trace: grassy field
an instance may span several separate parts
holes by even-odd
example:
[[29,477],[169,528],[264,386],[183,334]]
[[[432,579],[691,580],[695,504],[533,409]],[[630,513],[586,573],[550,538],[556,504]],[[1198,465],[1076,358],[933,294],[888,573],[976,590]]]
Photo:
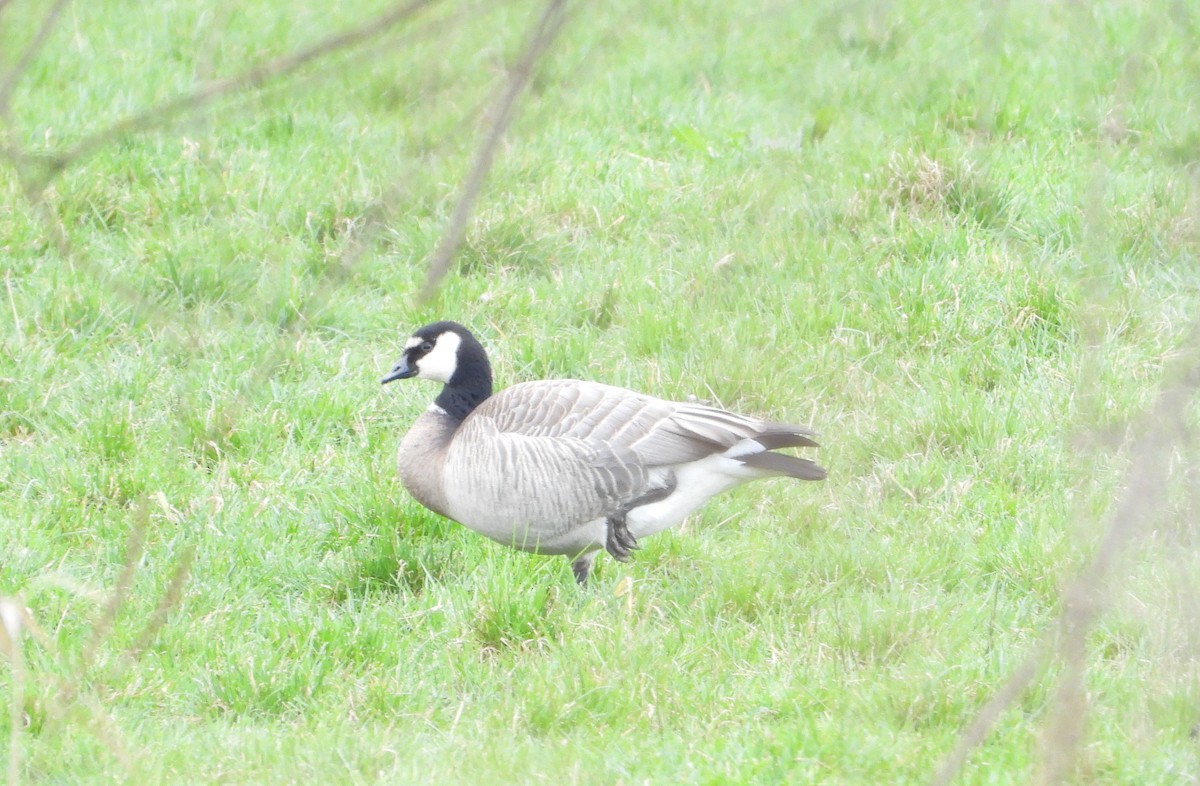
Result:
[[[1195,604],[1197,449],[1171,441],[1197,425],[1197,407],[1167,427],[1145,414],[1197,364],[1200,63],[1196,4],[1012,2],[998,5],[898,2],[581,4],[540,66],[479,201],[454,270],[433,300],[415,299],[498,92],[538,6],[525,3],[434,4],[395,30],[130,134],[103,134],[114,122],[369,19],[384,2],[67,3],[29,64],[18,63],[51,3],[0,3],[0,58],[21,77],[0,95],[5,153],[0,212],[0,590],[0,724],[10,783],[928,783],[987,701],[1044,645],[1043,665],[965,762],[957,782],[1193,783],[1200,772],[1200,612]],[[602,557],[591,589],[577,590],[566,561],[513,553],[421,508],[398,486],[393,457],[402,433],[436,392],[424,382],[378,386],[410,330],[441,317],[471,325],[493,353],[499,385],[547,377],[580,377],[814,425],[823,437],[824,484],[759,483],[717,500],[680,530],[650,538],[627,566]],[[1108,568],[1081,653],[1057,642],[1063,595],[1131,507],[1145,514]],[[1146,490],[1125,473],[1165,461],[1168,479]],[[88,154],[45,165],[90,138]]]

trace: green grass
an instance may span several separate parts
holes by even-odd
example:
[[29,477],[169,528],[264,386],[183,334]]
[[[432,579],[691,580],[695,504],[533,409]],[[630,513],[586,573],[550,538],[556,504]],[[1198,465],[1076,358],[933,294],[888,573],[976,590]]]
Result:
[[[744,4],[694,1],[647,8],[635,3],[581,5],[538,75],[491,174],[454,273],[430,304],[414,300],[478,138],[480,117],[536,8],[530,4],[437,6],[363,53],[344,53],[150,132],[113,140],[54,179],[42,196],[70,242],[64,252],[7,163],[0,195],[0,597],[21,598],[46,639],[23,638],[24,677],[0,660],[0,707],[21,693],[18,772],[22,782],[245,783],[925,783],[985,702],[1056,623],[1061,588],[1089,558],[1130,457],[1124,449],[1200,314],[1195,169],[1200,152],[1195,8],[1140,5],[872,3]],[[582,377],[814,425],[822,434],[825,484],[760,483],[714,501],[681,530],[649,539],[628,566],[601,557],[593,589],[577,591],[565,561],[513,553],[422,509],[401,490],[392,467],[398,439],[435,392],[421,382],[378,388],[409,330],[441,317],[472,325],[493,352],[499,385],[555,376]],[[385,4],[71,3],[16,88],[2,140],[34,153],[53,153],[132,112],[366,18]],[[1087,646],[1088,714],[1078,782],[1182,785],[1200,772],[1197,610],[1186,600],[1195,508],[1184,483],[1172,491],[1179,515],[1120,563],[1117,587]],[[1026,783],[1038,771],[1060,666],[1056,661],[1007,712],[964,769],[962,783]],[[3,9],[2,63],[12,66],[46,5],[18,0]],[[93,633],[139,525],[146,541],[106,637]],[[191,571],[164,625],[139,644],[180,560],[195,550]]]

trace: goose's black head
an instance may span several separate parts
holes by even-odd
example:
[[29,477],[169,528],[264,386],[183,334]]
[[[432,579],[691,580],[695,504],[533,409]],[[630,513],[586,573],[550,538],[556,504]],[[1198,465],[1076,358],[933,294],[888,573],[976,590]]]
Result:
[[485,350],[475,337],[462,325],[448,320],[423,326],[407,340],[401,360],[382,380],[383,385],[399,379],[420,378],[442,382],[445,386],[435,403],[452,416],[460,420],[492,394],[492,377],[490,365]]

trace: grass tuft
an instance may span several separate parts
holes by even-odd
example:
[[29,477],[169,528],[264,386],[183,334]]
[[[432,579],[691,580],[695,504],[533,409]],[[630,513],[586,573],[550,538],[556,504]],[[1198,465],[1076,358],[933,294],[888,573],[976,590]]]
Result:
[[895,207],[923,214],[941,215],[951,220],[974,222],[984,229],[999,230],[1007,228],[1017,220],[1014,201],[1006,188],[992,185],[967,161],[945,164],[923,153],[911,154],[904,156],[894,155],[888,163],[888,176],[883,195],[887,203]]

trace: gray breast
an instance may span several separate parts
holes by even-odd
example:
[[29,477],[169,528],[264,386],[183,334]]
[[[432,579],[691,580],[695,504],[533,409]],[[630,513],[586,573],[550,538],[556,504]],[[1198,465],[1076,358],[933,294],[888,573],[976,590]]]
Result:
[[431,409],[422,414],[412,426],[402,441],[397,456],[398,469],[403,485],[422,505],[444,516],[451,517],[444,485],[444,464],[448,447],[452,440],[458,424],[441,410]]

